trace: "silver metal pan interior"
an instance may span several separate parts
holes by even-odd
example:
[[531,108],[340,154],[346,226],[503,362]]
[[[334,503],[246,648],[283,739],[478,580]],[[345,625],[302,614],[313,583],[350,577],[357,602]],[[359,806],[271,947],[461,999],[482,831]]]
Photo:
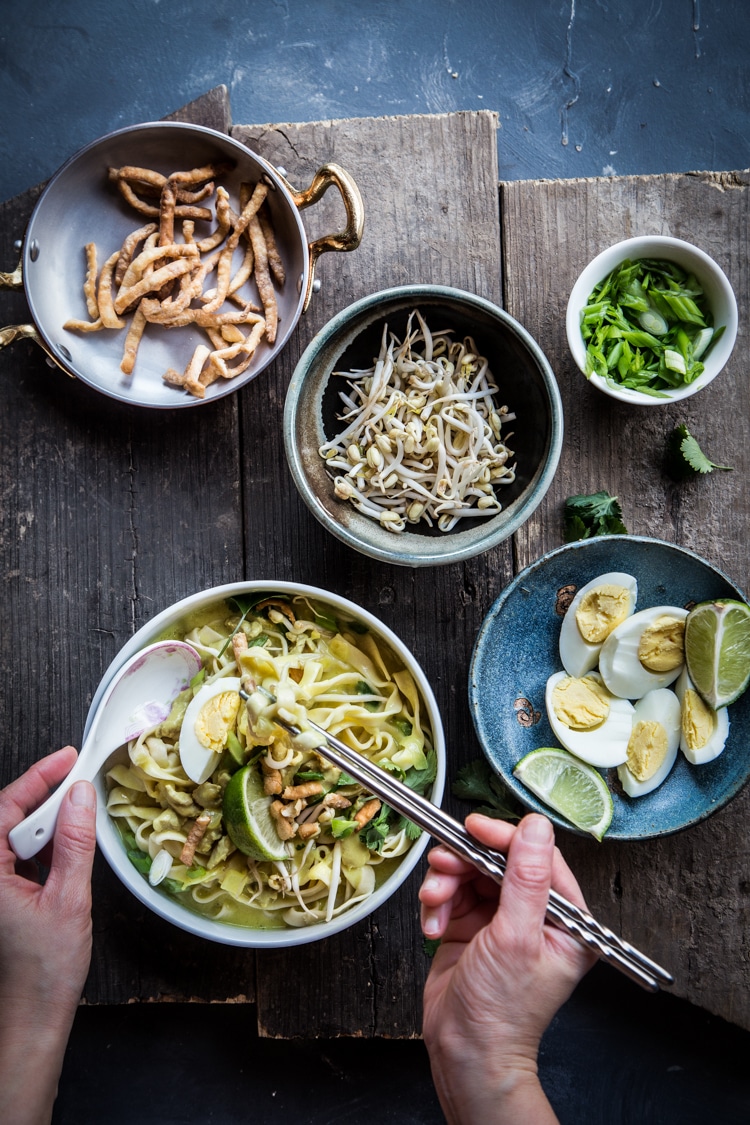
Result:
[[[296,206],[272,166],[227,136],[198,126],[175,123],[148,123],[111,133],[79,151],[52,178],[39,199],[28,226],[23,253],[24,286],[35,326],[62,367],[106,395],[136,405],[160,408],[188,407],[212,401],[237,390],[265,369],[284,346],[300,317],[309,267],[306,235]],[[240,184],[262,178],[270,185],[267,201],[286,275],[283,289],[277,291],[279,326],[274,346],[262,341],[249,368],[233,380],[220,379],[207,388],[204,400],[163,382],[163,374],[170,367],[183,372],[197,344],[209,342],[204,332],[196,326],[168,329],[149,323],[140,346],[133,375],[125,376],[120,369],[127,328],[82,334],[62,328],[67,319],[89,319],[82,289],[86,271],[85,243],[96,243],[99,267],[119,247],[130,232],[149,221],[127,204],[114,184],[108,182],[108,167],[130,165],[152,168],[166,175],[219,160],[233,160],[234,169],[220,177],[238,211]],[[205,237],[216,223],[196,222],[195,238]],[[253,280],[240,291],[261,305]],[[236,251],[236,266],[242,261],[242,248]]]

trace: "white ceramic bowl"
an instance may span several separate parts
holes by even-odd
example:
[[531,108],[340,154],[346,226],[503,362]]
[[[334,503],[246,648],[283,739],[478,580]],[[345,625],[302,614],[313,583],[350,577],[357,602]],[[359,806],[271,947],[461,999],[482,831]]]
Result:
[[593,289],[625,259],[651,258],[671,261],[695,274],[702,286],[713,315],[715,327],[726,326],[723,335],[705,357],[703,373],[691,384],[664,392],[666,397],[658,398],[627,388],[614,386],[598,375],[589,376],[590,383],[609,396],[627,403],[651,406],[659,406],[686,398],[705,388],[724,368],[733,349],[737,334],[738,316],[735,294],[724,272],[711,257],[697,247],[683,240],[665,236],[641,236],[622,241],[603,251],[586,266],[572,289],[567,306],[566,331],[571,354],[580,370],[586,374],[586,346],[581,333],[581,314]]
[[[297,488],[314,517],[344,544],[378,561],[411,567],[440,565],[462,561],[486,552],[513,534],[532,514],[549,488],[559,462],[563,433],[562,403],[554,374],[541,348],[521,324],[492,302],[461,290],[433,285],[413,285],[386,290],[367,296],[341,311],[317,334],[300,359],[288,387],[284,416],[284,438],[288,464]],[[497,489],[503,509],[489,518],[467,518],[444,534],[420,522],[395,535],[345,501],[337,499],[318,447],[341,430],[339,392],[347,386],[337,372],[368,368],[378,352],[385,323],[402,340],[408,315],[419,308],[431,330],[452,328],[456,341],[469,334],[488,360],[502,402],[515,414],[512,443],[517,467],[514,483]]]
[[[221,923],[191,912],[161,889],[152,887],[130,862],[115,824],[106,811],[106,792],[103,770],[95,781],[97,792],[97,841],[106,859],[117,876],[142,903],[169,922],[190,933],[219,943],[250,948],[276,948],[300,945],[326,938],[359,922],[383,904],[404,882],[416,866],[429,842],[429,837],[423,833],[406,853],[397,868],[370,897],[328,923],[281,930],[258,930]],[[430,797],[437,805],[441,801],[445,780],[445,741],[439,710],[429,683],[415,658],[399,638],[372,614],[344,598],[321,589],[292,582],[252,581],[219,586],[186,597],[160,613],[134,634],[107,669],[92,702],[84,734],[88,731],[107,685],[117,669],[139,650],[161,637],[189,614],[236,595],[262,592],[309,596],[332,610],[352,615],[369,628],[403,663],[417,683],[432,732],[437,759],[437,774]]]

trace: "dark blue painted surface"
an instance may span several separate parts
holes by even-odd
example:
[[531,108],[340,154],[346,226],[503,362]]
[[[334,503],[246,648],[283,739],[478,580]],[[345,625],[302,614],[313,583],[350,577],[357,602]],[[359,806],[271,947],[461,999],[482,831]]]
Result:
[[[744,0],[369,0],[62,0],[0,0],[0,198],[6,199],[50,176],[75,150],[112,129],[166,115],[221,82],[229,87],[234,122],[251,123],[486,109],[499,113],[499,174],[502,179],[595,176],[745,168],[750,165],[750,3]],[[100,1123],[267,1122],[428,1125],[441,1121],[422,1044],[377,1042],[281,1044],[254,1039],[252,1012],[238,1006],[146,1006],[123,1009],[81,1009],[72,1039],[55,1118],[56,1125]],[[609,970],[597,967],[557,1018],[545,1039],[540,1072],[563,1125],[673,1125],[712,1120],[727,1125],[747,1121],[750,1093],[747,1071],[750,1036],[669,996],[650,997]]]
[[76,149],[112,129],[166,115],[220,82],[229,88],[235,123],[256,123],[485,109],[499,112],[499,172],[503,179],[738,169],[750,166],[750,66],[750,4],[745,0],[415,0],[200,0],[28,0],[1,0],[0,7],[0,198],[8,198],[50,175]]

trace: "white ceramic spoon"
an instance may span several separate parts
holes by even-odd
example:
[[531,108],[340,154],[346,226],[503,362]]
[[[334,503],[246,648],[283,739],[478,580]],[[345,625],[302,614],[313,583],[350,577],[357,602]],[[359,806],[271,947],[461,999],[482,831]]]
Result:
[[11,830],[8,840],[19,859],[28,859],[37,853],[52,837],[63,795],[76,780],[93,780],[113,751],[129,740],[166,719],[177,696],[188,687],[191,680],[201,668],[201,659],[192,647],[180,641],[169,640],[155,643],[137,653],[116,672],[102,699],[73,769],[44,803]]

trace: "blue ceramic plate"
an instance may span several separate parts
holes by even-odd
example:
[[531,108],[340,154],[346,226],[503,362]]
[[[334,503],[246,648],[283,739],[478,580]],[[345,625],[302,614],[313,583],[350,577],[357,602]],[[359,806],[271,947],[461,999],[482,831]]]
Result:
[[[690,551],[658,540],[628,536],[611,536],[576,542],[548,553],[519,574],[494,603],[481,628],[472,657],[469,681],[470,705],[478,738],[488,759],[515,796],[528,808],[547,814],[557,825],[576,832],[572,825],[546,807],[512,776],[514,767],[525,754],[538,747],[559,745],[547,721],[544,704],[546,678],[562,668],[557,647],[562,617],[574,590],[597,576],[614,570],[632,574],[638,581],[637,610],[665,604],[687,607],[692,603],[723,597],[747,600],[727,576]],[[634,800],[621,793],[615,770],[605,771],[613,795],[614,814],[606,839],[634,840],[671,834],[702,821],[730,801],[750,777],[750,690],[729,708],[730,732],[724,751],[711,764],[691,766],[680,752],[669,778],[652,793]]]

